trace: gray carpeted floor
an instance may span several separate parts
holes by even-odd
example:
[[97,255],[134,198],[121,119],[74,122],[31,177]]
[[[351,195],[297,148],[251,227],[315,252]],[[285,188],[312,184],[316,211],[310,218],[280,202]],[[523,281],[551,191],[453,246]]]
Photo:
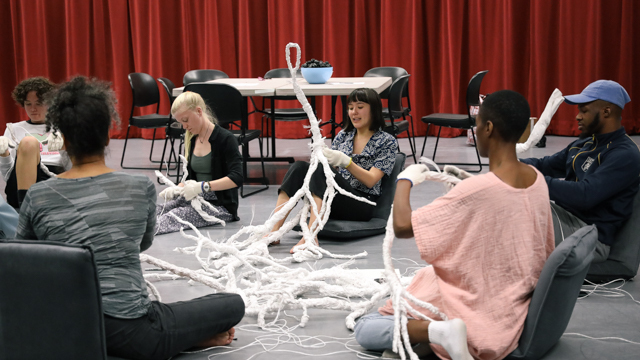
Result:
[[[195,354],[182,354],[176,359],[202,359],[230,351],[235,352],[220,355],[220,359],[295,359],[314,356],[330,359],[358,359],[357,351],[365,351],[349,339],[353,334],[344,325],[346,311],[310,310],[310,320],[306,328],[298,328],[293,331],[297,339],[283,335],[279,336],[257,329],[255,318],[246,316],[237,328],[236,339],[228,349],[217,349]],[[640,343],[640,304],[634,303],[629,296],[619,297],[606,297],[594,295],[578,301],[566,333],[580,333],[593,337],[619,337]],[[640,345],[614,340],[591,340],[575,336],[565,335],[543,359],[640,359]],[[230,223],[225,227],[216,226],[204,229],[213,239],[229,237],[244,225],[262,223],[267,219],[275,204],[278,185],[273,185],[266,191],[240,200],[239,222]],[[342,254],[352,254],[367,250],[368,256],[364,259],[356,260],[352,267],[366,269],[382,268],[382,235],[346,242],[321,240],[321,246],[332,252]],[[190,246],[192,242],[175,233],[158,236],[147,253],[180,266],[197,269],[199,265],[193,256],[180,254],[174,251],[175,247]],[[185,300],[213,292],[210,288],[200,284],[190,285],[184,280],[155,282],[164,302],[171,302]],[[442,139],[439,146],[437,162],[442,163],[474,160],[475,154],[472,147],[464,145],[465,138]],[[393,248],[394,265],[402,272],[409,271],[425,264],[419,258],[415,242],[411,239],[397,239]],[[442,184],[424,183],[412,191],[412,205],[414,209],[429,203],[443,193]],[[308,159],[308,139],[300,140],[278,140],[278,156],[293,156],[301,160]],[[135,139],[128,146],[126,164],[148,166],[148,152],[151,141]],[[547,148],[530,150],[522,157],[539,157],[554,153],[574,139],[566,137],[548,137]],[[290,248],[301,238],[298,233],[289,233],[279,245],[269,249],[275,257],[286,257]],[[111,140],[107,164],[119,170],[123,140]],[[287,163],[271,163],[266,165],[269,179],[275,184],[280,182],[288,167]],[[334,265],[341,261],[326,258],[316,262],[291,265],[305,267],[322,268]],[[297,326],[300,310],[280,314],[288,327]],[[636,282],[628,282],[622,288],[640,300],[640,285]],[[425,153],[431,156],[435,139],[430,137]],[[161,156],[161,141],[156,143],[154,158]],[[250,164],[251,175],[258,175],[259,165]],[[409,152],[408,142],[404,138],[401,142],[401,150]],[[152,171],[141,171],[149,176],[156,181]],[[423,138],[418,138],[418,148],[421,148]],[[407,157],[407,165],[413,163],[412,157]],[[640,137],[634,136],[636,143],[640,142]],[[257,149],[252,147],[252,153],[257,155]],[[256,339],[262,339],[262,344],[258,344]],[[376,356],[381,354],[367,353]]]

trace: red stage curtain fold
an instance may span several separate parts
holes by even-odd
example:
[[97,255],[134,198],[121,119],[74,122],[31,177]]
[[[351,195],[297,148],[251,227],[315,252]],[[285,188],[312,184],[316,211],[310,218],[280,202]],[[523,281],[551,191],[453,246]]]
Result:
[[[565,94],[579,93],[589,83],[598,79],[610,79],[620,82],[633,98],[623,111],[623,124],[630,134],[640,134],[640,93],[633,86],[640,81],[640,73],[634,66],[640,59],[640,26],[633,21],[640,16],[640,4],[633,0],[538,0],[534,1],[490,0],[393,1],[389,0],[223,0],[211,1],[189,0],[10,0],[0,2],[0,50],[3,56],[0,72],[0,129],[7,123],[26,119],[26,115],[11,99],[10,92],[19,81],[30,76],[43,75],[58,83],[78,74],[96,77],[112,82],[118,97],[122,125],[111,133],[113,138],[124,138],[131,107],[131,91],[126,76],[132,72],[146,72],[155,77],[168,77],[179,87],[185,72],[192,69],[219,69],[234,77],[258,78],[273,68],[286,67],[285,44],[296,41],[302,47],[302,61],[315,58],[332,62],[335,76],[361,76],[370,68],[380,66],[402,66],[412,75],[409,82],[415,128],[418,135],[424,135],[426,128],[419,118],[434,112],[465,112],[465,90],[471,76],[480,70],[490,70],[481,87],[484,94],[508,87],[521,93],[530,101],[533,116],[539,116],[554,88],[558,88]],[[577,136],[574,106],[562,105],[546,133]],[[277,123],[277,137],[308,137],[307,121]],[[327,121],[330,113],[330,98],[320,96],[317,100],[318,117]],[[150,138],[151,131],[132,129],[132,136]],[[169,112],[168,100],[161,90],[161,113]],[[459,136],[460,130],[444,129],[444,136]],[[260,127],[261,117],[253,114],[250,125]],[[295,101],[277,103],[278,107],[301,106]],[[137,113],[150,113],[156,109],[146,108]]]

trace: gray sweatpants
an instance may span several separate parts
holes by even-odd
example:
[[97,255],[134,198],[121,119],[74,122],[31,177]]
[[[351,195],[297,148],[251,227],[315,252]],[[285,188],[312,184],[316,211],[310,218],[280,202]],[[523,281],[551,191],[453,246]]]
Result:
[[[566,238],[579,229],[587,225],[586,223],[568,211],[553,202],[551,202],[552,217],[553,221],[555,240],[556,247]],[[608,258],[610,250],[610,246],[597,241],[594,256],[593,263],[603,262]]]

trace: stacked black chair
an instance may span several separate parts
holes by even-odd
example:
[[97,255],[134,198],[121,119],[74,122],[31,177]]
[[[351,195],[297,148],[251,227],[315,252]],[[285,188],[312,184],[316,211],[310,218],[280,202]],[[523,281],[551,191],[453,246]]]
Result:
[[[193,83],[185,87],[184,91],[191,91],[200,94],[206,103],[212,110],[218,120],[220,126],[228,129],[231,124],[240,121],[240,130],[235,130],[229,129],[233,133],[242,149],[244,183],[251,182],[263,183],[264,187],[246,194],[244,192],[244,184],[240,188],[242,198],[256,193],[268,189],[268,180],[266,176],[262,151],[262,147],[261,130],[248,130],[247,105],[246,99],[242,95],[235,87],[226,84],[206,83]],[[256,139],[260,142],[260,156],[263,176],[258,178],[248,178],[247,165],[249,155],[249,142]]]
[[[160,102],[160,98],[158,86],[155,79],[147,73],[130,73],[128,77],[132,91],[133,97],[132,107],[120,165],[124,169],[154,170],[157,168],[141,167],[125,167],[123,164],[130,131],[130,127],[134,126],[143,129],[154,129],[149,158],[150,162],[161,162],[162,160],[156,161],[152,160],[153,149],[154,145],[156,132],[158,128],[166,127],[170,121],[170,116],[159,114]],[[150,106],[156,104],[156,112],[152,114],[136,116],[133,115],[136,108]]]
[[224,78],[229,78],[229,76],[225,73],[223,71],[211,69],[199,69],[197,70],[193,70],[189,71],[184,75],[183,80],[183,85],[186,86],[192,83],[203,82]]
[[[462,129],[471,130],[474,138],[474,145],[478,161],[478,170],[468,170],[471,172],[480,172],[483,166],[477,148],[475,133],[473,129],[475,125],[475,114],[471,114],[471,106],[480,106],[480,88],[482,81],[488,70],[477,72],[470,80],[467,89],[466,96],[467,114],[459,114],[437,113],[422,117],[422,121],[428,125],[422,149],[421,156],[424,152],[429,130],[431,125],[438,125],[439,129],[432,159],[435,163],[435,158],[440,135],[443,126]],[[447,163],[451,165],[475,165],[475,163]]]
[[[262,98],[262,110],[257,110],[271,121],[296,121],[308,119],[306,112],[301,108],[275,108],[273,112],[273,118],[271,118],[271,108],[265,108],[265,97]],[[291,78],[291,71],[287,68],[276,68],[268,71],[264,76],[265,79],[282,78]],[[273,106],[275,100],[297,100],[296,96],[275,96],[270,97]],[[271,130],[272,142],[275,142],[275,124],[272,123]],[[311,97],[312,108],[316,108],[314,103],[315,97]],[[301,78],[302,76],[301,71],[298,69],[296,77]],[[262,132],[265,132],[263,121]],[[267,157],[269,153],[267,145]]]
[[[414,163],[417,163],[416,154],[414,133],[413,126],[413,122],[406,119],[406,109],[403,105],[402,102],[404,90],[408,87],[409,74],[398,77],[388,89],[388,102],[387,115],[389,119],[386,123],[385,130],[397,138],[399,134],[406,131],[408,138],[410,147],[412,151],[412,156],[414,160]],[[411,132],[409,132],[409,128],[411,125]]]

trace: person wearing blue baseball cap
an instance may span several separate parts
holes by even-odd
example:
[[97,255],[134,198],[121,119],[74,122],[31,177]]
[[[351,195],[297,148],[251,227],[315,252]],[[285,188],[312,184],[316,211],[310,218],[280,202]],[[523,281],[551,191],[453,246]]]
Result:
[[617,231],[630,216],[634,198],[640,186],[640,150],[636,144],[626,133],[621,123],[621,114],[624,107],[631,99],[625,89],[615,81],[607,80],[599,80],[590,84],[579,94],[565,96],[565,102],[578,107],[577,121],[580,134],[578,139],[556,154],[539,159],[535,158],[521,159],[520,161],[535,166],[545,177],[549,188],[554,226],[556,245],[584,225],[595,224],[598,230],[598,242],[593,262],[601,262],[607,259]]

